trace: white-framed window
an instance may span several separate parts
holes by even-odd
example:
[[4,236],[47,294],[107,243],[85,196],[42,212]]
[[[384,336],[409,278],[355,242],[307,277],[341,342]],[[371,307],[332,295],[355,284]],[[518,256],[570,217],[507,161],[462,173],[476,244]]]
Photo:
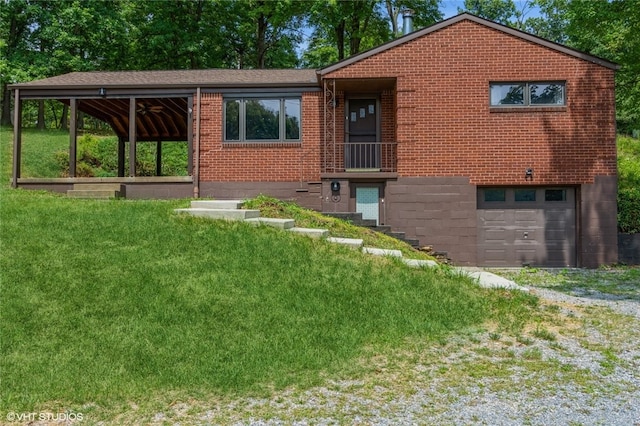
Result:
[[565,82],[495,82],[490,84],[490,106],[505,106],[509,107],[516,106],[532,107],[543,106],[562,106],[566,105]]
[[276,97],[244,96],[242,97],[229,97],[224,99],[224,142],[299,142],[301,138],[301,97]]

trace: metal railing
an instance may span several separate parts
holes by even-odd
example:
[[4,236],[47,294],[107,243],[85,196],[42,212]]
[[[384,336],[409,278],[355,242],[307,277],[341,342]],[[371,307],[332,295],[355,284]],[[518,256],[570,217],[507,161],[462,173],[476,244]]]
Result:
[[397,142],[347,142],[325,147],[323,165],[323,172],[397,172]]

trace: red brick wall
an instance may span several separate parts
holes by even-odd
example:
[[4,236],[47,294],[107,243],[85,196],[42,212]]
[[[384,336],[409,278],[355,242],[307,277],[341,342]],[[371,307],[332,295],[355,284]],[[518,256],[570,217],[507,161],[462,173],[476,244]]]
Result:
[[[330,74],[325,78],[369,78],[393,76],[397,78],[395,136],[398,142],[399,176],[469,176],[471,184],[569,184],[592,183],[596,175],[616,175],[614,100],[614,72],[609,69],[515,37],[470,21],[461,22],[345,67]],[[562,108],[496,110],[489,107],[489,83],[493,81],[540,81],[565,80],[567,106]],[[523,174],[528,167],[534,169],[534,180],[526,182]],[[383,122],[383,136],[388,137],[393,134]],[[383,95],[383,114],[390,108]]]
[[223,122],[223,99],[221,93],[202,94],[201,106],[200,157],[200,182],[244,181],[275,182],[315,181],[320,179],[319,163],[320,159],[321,102],[322,92],[307,92],[302,94],[302,143],[224,143],[222,130]]

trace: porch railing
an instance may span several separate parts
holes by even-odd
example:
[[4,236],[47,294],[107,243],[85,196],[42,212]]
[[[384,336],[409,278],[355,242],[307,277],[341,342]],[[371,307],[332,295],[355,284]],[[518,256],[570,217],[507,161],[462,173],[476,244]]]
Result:
[[323,172],[327,173],[334,172],[397,172],[397,142],[347,142],[341,144],[325,147],[324,151],[323,168]]

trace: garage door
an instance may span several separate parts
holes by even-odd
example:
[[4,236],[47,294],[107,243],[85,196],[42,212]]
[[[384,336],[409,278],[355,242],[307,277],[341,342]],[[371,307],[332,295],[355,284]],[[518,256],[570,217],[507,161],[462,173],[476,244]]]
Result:
[[574,188],[478,188],[478,264],[484,266],[523,266],[572,267],[576,265],[576,229],[575,192]]

